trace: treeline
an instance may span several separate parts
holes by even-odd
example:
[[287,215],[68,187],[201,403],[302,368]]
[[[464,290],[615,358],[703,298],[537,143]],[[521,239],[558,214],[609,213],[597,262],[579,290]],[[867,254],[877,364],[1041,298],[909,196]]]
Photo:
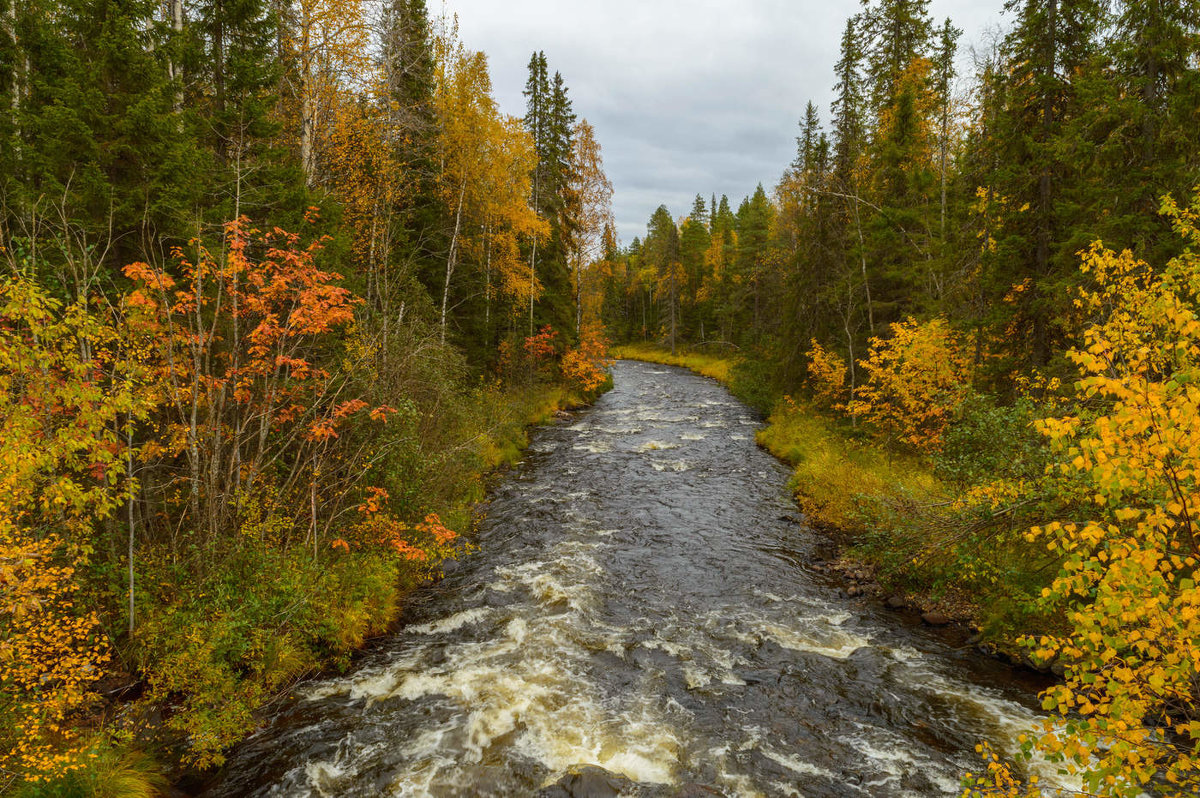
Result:
[[949,19],[936,26],[923,0],[877,0],[846,22],[834,75],[835,97],[825,125],[811,103],[801,121],[796,158],[770,194],[760,189],[734,209],[726,198],[701,198],[677,221],[664,206],[652,216],[645,235],[614,260],[603,290],[605,323],[624,340],[723,341],[765,352],[781,365],[782,388],[791,389],[803,379],[812,339],[855,362],[866,354],[868,341],[909,316],[945,316],[974,339],[975,355],[991,388],[1002,391],[1011,374],[1035,369],[1064,373],[1063,353],[1081,337],[1070,291],[1081,283],[1078,252],[1101,239],[1159,264],[1178,252],[1181,244],[1157,209],[1164,194],[1184,200],[1200,180],[1200,138],[1195,135],[1200,96],[1197,50],[1200,8],[1195,2],[1116,3],[1033,0],[1006,3],[1006,32],[972,49],[973,72],[958,75],[960,32]]
[[619,341],[656,341],[740,357],[730,376],[735,390],[774,412],[760,442],[797,464],[793,484],[809,518],[850,532],[853,556],[869,560],[889,588],[973,608],[985,638],[1062,675],[1062,682],[1042,695],[1046,723],[1027,732],[1021,751],[982,749],[987,763],[963,784],[967,795],[1039,796],[1053,792],[1030,777],[1026,762],[1036,753],[1062,768],[1076,795],[1200,795],[1200,528],[1200,392],[1200,2],[1108,2],[1085,0],[1008,0],[1000,33],[971,52],[972,71],[958,76],[960,30],[929,18],[927,0],[874,0],[846,22],[834,75],[835,97],[825,125],[811,103],[801,121],[796,157],[770,195],[761,187],[734,210],[726,199],[700,198],[679,221],[660,207],[640,240],[608,257],[597,297],[608,328]]
[[395,619],[405,590],[436,575],[441,561],[457,553],[486,469],[515,456],[525,424],[603,387],[603,348],[578,303],[585,276],[610,233],[609,185],[592,128],[576,118],[565,81],[539,52],[531,58],[525,118],[509,117],[496,107],[485,56],[460,42],[455,19],[431,19],[423,0],[8,0],[0,5],[0,524],[0,787],[30,794],[107,794],[122,777],[151,786],[162,767],[219,765],[223,749],[253,729],[253,710],[303,674],[347,662],[351,650]]

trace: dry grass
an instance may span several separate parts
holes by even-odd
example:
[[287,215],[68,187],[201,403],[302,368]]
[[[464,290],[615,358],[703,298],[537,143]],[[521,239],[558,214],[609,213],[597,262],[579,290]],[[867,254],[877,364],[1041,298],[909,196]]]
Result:
[[914,457],[887,451],[876,446],[854,440],[814,409],[796,403],[782,403],[757,436],[759,445],[794,467],[791,485],[800,507],[812,521],[849,532],[861,532],[868,521],[862,511],[864,497],[893,499],[898,503],[916,498],[934,500],[946,492],[924,463]]
[[732,369],[737,362],[737,358],[693,352],[682,351],[675,355],[654,345],[646,344],[631,344],[614,347],[611,351],[611,356],[617,359],[626,359],[684,367],[702,375],[712,378],[728,386],[730,382]]

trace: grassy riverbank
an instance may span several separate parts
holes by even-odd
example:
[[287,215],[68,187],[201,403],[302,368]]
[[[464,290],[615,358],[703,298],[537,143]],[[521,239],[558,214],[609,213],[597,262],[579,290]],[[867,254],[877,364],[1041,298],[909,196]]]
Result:
[[[885,596],[897,595],[910,606],[935,612],[984,629],[987,637],[1008,651],[1018,633],[1039,629],[1045,621],[1030,614],[1033,598],[1042,586],[1042,555],[1030,559],[1027,543],[1010,529],[1002,535],[961,508],[960,499],[971,487],[942,477],[933,459],[881,444],[844,416],[834,416],[805,401],[774,395],[765,427],[756,434],[759,445],[792,467],[791,490],[808,523],[831,537],[841,554],[837,569],[847,573],[870,573],[873,583],[863,587]],[[762,373],[762,367],[747,367],[743,359],[681,350],[675,355],[655,347],[641,345],[614,348],[617,357],[684,367],[722,382],[739,398],[748,393],[761,402],[771,392],[742,378],[740,385],[737,375]]]
[[[941,496],[944,491],[926,464],[914,456],[890,452],[867,441],[853,429],[789,397],[770,396],[767,424],[757,435],[758,444],[793,467],[792,487],[799,505],[813,525],[857,536],[865,530],[867,519],[862,516],[862,497],[901,499],[922,496]],[[760,396],[770,392],[759,385],[747,391],[746,381],[736,379],[744,359],[680,350],[676,355],[656,347],[640,345],[616,347],[612,352],[615,357],[683,367],[721,382],[741,399],[748,393]]]

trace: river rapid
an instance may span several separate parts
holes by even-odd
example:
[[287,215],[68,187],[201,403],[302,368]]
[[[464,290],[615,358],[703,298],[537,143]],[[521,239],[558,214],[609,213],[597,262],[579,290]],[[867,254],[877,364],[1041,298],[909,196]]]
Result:
[[615,388],[569,422],[536,430],[524,461],[495,488],[478,532],[479,551],[451,567],[446,579],[413,597],[402,631],[374,645],[347,676],[305,684],[249,740],[234,750],[209,796],[502,796],[545,795],[914,796],[957,795],[960,774],[979,765],[973,746],[986,738],[1013,752],[1017,735],[1037,719],[1032,685],[1008,669],[867,600],[844,600],[828,578],[809,569],[822,538],[796,522],[786,487],[789,470],[753,443],[760,418],[713,381],[675,368],[621,361],[613,367]]

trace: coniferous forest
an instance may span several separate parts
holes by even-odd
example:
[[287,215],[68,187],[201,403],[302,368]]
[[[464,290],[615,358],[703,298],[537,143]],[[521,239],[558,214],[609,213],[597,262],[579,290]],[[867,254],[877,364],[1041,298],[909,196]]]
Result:
[[735,201],[701,185],[690,209],[659,207],[632,243],[618,242],[600,142],[545,52],[530,55],[523,118],[504,114],[495,98],[487,57],[460,39],[457,21],[418,0],[0,0],[0,791],[23,796],[166,795],[171,783],[200,784],[260,722],[260,712],[305,678],[347,670],[366,641],[394,629],[409,596],[476,548],[471,531],[494,470],[521,460],[529,426],[590,403],[611,386],[609,344],[617,356],[686,365],[716,377],[769,418],[757,442],[795,468],[791,485],[805,518],[886,591],[968,622],[995,652],[1058,677],[1040,698],[1047,720],[1002,756],[981,739],[978,774],[963,774],[965,795],[1043,795],[1022,762],[1039,756],[1079,777],[1077,795],[1196,795],[1200,776],[1200,392],[1200,0],[1007,0],[997,34],[966,51],[954,21],[931,19],[928,0],[868,0],[844,23],[831,107],[802,109],[794,159],[773,184]]

